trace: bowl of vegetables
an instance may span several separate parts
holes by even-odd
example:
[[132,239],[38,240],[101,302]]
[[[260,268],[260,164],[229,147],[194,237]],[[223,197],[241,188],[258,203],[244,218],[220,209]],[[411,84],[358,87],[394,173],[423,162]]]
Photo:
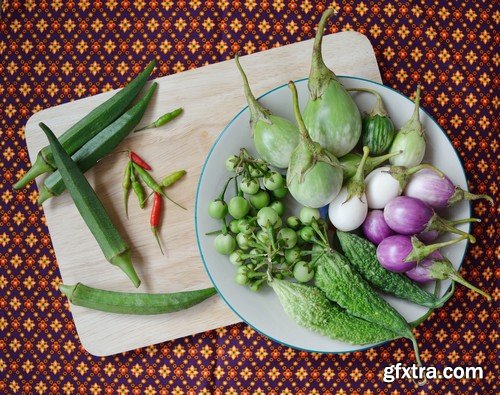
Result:
[[479,197],[467,192],[465,174],[460,161],[445,133],[433,119],[419,108],[419,88],[413,101],[390,88],[374,82],[349,76],[337,76],[326,68],[321,58],[321,39],[324,25],[331,12],[326,11],[320,23],[314,46],[310,77],[282,85],[255,99],[238,58],[235,65],[240,69],[249,106],[236,115],[220,135],[210,151],[203,167],[196,195],[195,222],[199,250],[207,272],[222,298],[239,317],[260,332],[284,345],[316,352],[349,352],[401,337],[410,339],[419,360],[412,324],[425,316],[429,309],[442,306],[453,293],[450,280],[466,283],[456,272],[462,262],[468,241],[476,241],[469,233],[471,218],[468,200]]

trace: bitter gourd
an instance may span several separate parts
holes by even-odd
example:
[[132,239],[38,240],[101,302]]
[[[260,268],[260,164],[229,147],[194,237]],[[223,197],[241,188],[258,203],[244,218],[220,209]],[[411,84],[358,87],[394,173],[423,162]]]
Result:
[[337,235],[343,251],[349,262],[358,272],[363,278],[375,287],[382,291],[426,307],[433,308],[442,306],[449,298],[452,294],[448,294],[440,298],[424,290],[411,280],[404,275],[390,271],[382,267],[378,261],[376,255],[376,247],[370,241],[351,233],[337,231]]
[[300,325],[330,338],[360,345],[380,342],[394,339],[399,336],[388,329],[351,315],[334,303],[330,301],[322,291],[315,287],[274,278],[269,284],[277,295],[286,313]]

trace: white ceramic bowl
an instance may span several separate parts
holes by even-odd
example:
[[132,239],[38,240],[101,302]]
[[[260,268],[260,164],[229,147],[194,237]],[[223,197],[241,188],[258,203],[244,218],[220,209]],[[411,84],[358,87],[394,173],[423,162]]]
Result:
[[[245,287],[238,285],[234,280],[236,269],[227,258],[216,253],[213,247],[214,236],[207,236],[205,233],[220,229],[220,222],[209,217],[207,213],[207,204],[218,196],[224,183],[230,175],[225,167],[225,159],[231,155],[238,153],[240,148],[245,147],[255,156],[256,153],[250,131],[248,106],[238,113],[222,132],[210,151],[202,170],[196,195],[195,222],[199,250],[207,272],[218,292],[232,310],[244,321],[261,333],[278,342],[295,348],[318,352],[340,353],[359,350],[369,347],[353,345],[328,338],[301,327],[286,315],[277,297],[269,287],[263,287],[260,292],[254,292]],[[465,174],[461,162],[444,132],[428,114],[421,110],[420,116],[425,128],[427,140],[427,150],[424,161],[433,164],[446,173],[455,184],[467,189]],[[397,128],[401,127],[411,115],[413,110],[413,102],[393,89],[374,82],[352,77],[338,77],[346,88],[369,88],[377,90],[382,96],[385,105]],[[276,114],[294,121],[290,91],[286,84],[270,91],[259,98],[260,103]],[[408,321],[416,320],[427,312],[426,308],[392,297],[383,295],[385,299],[401,313]],[[463,259],[466,248],[466,241],[442,250],[458,269]],[[442,212],[443,217],[454,219],[470,217],[470,205],[466,202],[462,202]],[[362,113],[370,110],[375,102],[373,95],[363,93],[353,93],[353,97]],[[301,108],[303,109],[308,99],[307,79],[296,81]],[[441,295],[448,289],[450,281],[443,281],[441,287]],[[460,229],[468,231],[469,225],[463,225]],[[433,284],[429,284],[426,289],[433,290]],[[447,234],[442,240],[451,238]]]

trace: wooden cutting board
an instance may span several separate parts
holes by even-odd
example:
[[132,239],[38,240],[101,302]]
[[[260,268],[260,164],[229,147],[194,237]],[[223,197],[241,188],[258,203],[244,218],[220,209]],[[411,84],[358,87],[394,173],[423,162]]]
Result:
[[[102,160],[100,164],[86,174],[121,232],[132,248],[135,267],[142,281],[141,287],[136,291],[123,273],[105,260],[95,240],[79,215],[68,194],[47,201],[43,207],[63,282],[70,285],[79,282],[99,288],[132,292],[171,292],[201,288],[211,285],[198,252],[194,223],[194,202],[197,183],[207,153],[221,131],[235,115],[246,105],[241,80],[233,60],[231,60],[156,79],[159,87],[141,124],[150,123],[162,114],[181,106],[186,110],[181,117],[161,128],[131,135],[115,151],[132,149],[145,158],[153,167],[153,174],[157,179],[177,169],[187,169],[187,176],[168,192],[171,197],[186,207],[186,212],[167,201],[160,235],[166,250],[166,256],[162,256],[149,228],[149,209],[140,210],[134,195],[130,196],[130,219],[125,219],[122,197],[121,183],[122,173],[128,157],[123,153],[117,153]],[[235,323],[241,321],[217,295],[201,304],[177,313],[154,316],[138,316],[110,314],[71,305],[71,310],[82,345],[92,354],[102,356],[125,351],[189,335]],[[310,40],[242,57],[241,62],[248,75],[254,94],[259,95],[290,80],[306,77],[309,71],[312,40]],[[325,61],[337,74],[357,76],[380,82],[381,78],[371,44],[365,36],[354,32],[344,32],[324,37],[323,49]],[[108,92],[47,109],[33,115],[26,124],[26,136],[30,158],[34,159],[37,152],[48,143],[37,124],[43,120],[58,136],[92,109],[116,92]]]

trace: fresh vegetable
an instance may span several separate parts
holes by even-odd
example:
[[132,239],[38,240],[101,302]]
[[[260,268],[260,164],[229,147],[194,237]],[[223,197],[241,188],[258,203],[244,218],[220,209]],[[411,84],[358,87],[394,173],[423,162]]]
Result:
[[482,194],[473,194],[453,184],[449,178],[445,176],[441,177],[429,169],[421,169],[412,176],[406,186],[404,195],[419,199],[434,208],[443,208],[454,204],[460,201],[465,200],[487,199],[493,205],[493,200],[490,196]]
[[452,293],[448,293],[441,298],[437,298],[432,294],[422,289],[408,278],[406,276],[387,270],[381,266],[377,259],[375,246],[367,240],[354,234],[345,232],[337,231],[337,235],[343,251],[351,264],[365,280],[383,292],[391,294],[395,296],[429,308],[434,308],[442,306],[452,295]]
[[436,230],[440,232],[449,232],[467,236],[472,243],[475,243],[475,237],[454,227],[452,222],[446,219],[439,217],[430,206],[418,199],[406,196],[398,196],[389,202],[384,209],[384,218],[388,226],[397,233],[404,235],[413,235],[425,231],[432,230]]
[[175,312],[189,308],[203,301],[216,294],[216,290],[212,288],[171,293],[159,293],[155,294],[145,293],[131,293],[111,291],[93,288],[80,283],[73,285],[60,284],[59,289],[65,295],[72,304],[85,307],[96,310],[120,314],[149,315]]
[[[339,158],[339,161],[342,166],[343,172],[344,182],[354,176],[363,156],[355,152],[351,152]],[[373,157],[368,156],[365,163],[364,170],[364,174],[365,176],[370,173],[376,168],[394,156],[399,155],[400,152],[386,154],[381,156]]]
[[324,293],[315,287],[291,282],[274,278],[269,284],[273,289],[277,295],[286,313],[301,326],[314,331],[330,338],[339,340],[354,344],[367,344],[395,339],[397,335],[387,329],[349,314],[334,303],[328,300]]
[[365,220],[362,225],[362,229],[365,236],[368,240],[377,245],[383,240],[387,237],[394,235],[394,231],[388,226],[384,219],[383,211],[379,210],[372,210],[368,212]]
[[[316,208],[304,207],[300,210],[299,217],[301,224],[310,225],[314,220],[318,220],[320,218],[320,214],[318,209]],[[294,217],[289,217],[292,218]]]
[[122,184],[123,196],[125,211],[126,216],[128,219],[128,200],[131,188],[131,179],[132,165],[130,161],[128,161],[126,166],[122,180]]
[[161,245],[159,236],[158,232],[158,228],[161,216],[162,208],[163,203],[161,195],[154,191],[153,198],[153,203],[151,212],[150,217],[150,224],[152,232],[157,242],[161,252],[163,256],[164,254],[163,249]]
[[[156,64],[154,59],[145,69],[144,71],[126,86],[102,104],[97,107],[75,124],[59,137],[59,140],[64,149],[69,155],[73,154],[96,135],[118,118],[132,102],[147,82],[147,80]],[[32,180],[38,176],[45,173],[54,171],[57,167],[49,145],[40,150],[30,170],[14,185],[14,189],[19,189],[23,188]]]
[[162,186],[156,182],[156,181],[147,170],[142,167],[136,163],[133,163],[133,167],[135,171],[148,187],[155,192],[162,196],[166,198],[179,207],[185,210],[187,209],[178,203],[172,200],[163,190]]
[[172,173],[166,176],[160,181],[159,185],[164,188],[167,188],[173,185],[183,177],[187,174],[185,170],[180,170]]
[[337,303],[350,314],[383,327],[400,336],[410,339],[414,346],[417,363],[421,366],[417,342],[406,320],[390,305],[372,289],[368,283],[349,264],[348,260],[343,256],[336,252],[325,252],[318,260],[318,265],[315,276],[315,285],[325,293],[328,299]]
[[71,159],[53,133],[45,124],[40,123],[40,126],[48,138],[55,163],[64,181],[65,185],[82,217],[97,241],[107,260],[114,265],[118,266],[131,280],[135,287],[139,286],[141,282],[134,269],[131,259],[129,248],[116,229],[100,200],[79,168]]
[[429,244],[433,242],[439,237],[440,233],[436,230],[430,230],[428,231],[424,231],[416,235],[417,238],[421,241],[426,244]]
[[182,114],[183,110],[182,108],[178,108],[173,111],[165,114],[161,116],[155,121],[145,126],[135,130],[135,132],[139,132],[148,129],[161,127],[162,126],[176,118],[181,114]]
[[240,64],[238,56],[236,56],[235,61],[244,83],[244,89],[246,98],[250,112],[250,124],[256,149],[262,159],[274,166],[283,169],[287,168],[290,161],[290,157],[293,151],[299,142],[299,133],[296,126],[291,122],[286,119],[275,115],[265,108],[257,101],[250,88],[248,80]]
[[219,254],[226,255],[230,255],[236,248],[236,242],[234,238],[229,234],[220,234],[215,238],[214,243],[215,249]]
[[142,158],[139,155],[132,151],[129,152],[129,157],[132,162],[138,166],[145,170],[152,170],[152,167]]
[[383,267],[394,272],[406,272],[412,269],[421,261],[432,253],[440,248],[451,245],[463,240],[467,237],[463,236],[446,242],[437,243],[429,245],[425,245],[415,236],[411,237],[406,235],[394,235],[386,238],[378,245],[376,254],[378,260]]
[[366,92],[376,96],[376,103],[372,110],[363,117],[362,122],[362,142],[363,146],[367,146],[373,155],[381,155],[387,152],[390,148],[395,135],[395,127],[384,106],[381,95],[375,90],[363,88],[359,88],[355,89],[349,89],[348,92]]
[[[72,160],[77,163],[78,167],[84,172],[90,169],[97,164],[99,160],[110,154],[126,136],[130,134],[141,119],[147,107],[150,102],[157,87],[157,83],[152,83],[147,92],[139,101],[139,102],[106,127],[98,134],[88,141],[71,156]],[[60,172],[55,171],[45,179],[39,191],[39,196],[38,203],[41,204],[51,197],[60,195],[66,190]]]
[[292,92],[294,111],[297,122],[299,126],[300,137],[300,141],[297,147],[293,151],[287,173],[287,186],[292,196],[300,203],[304,206],[318,208],[329,204],[339,192],[342,186],[342,171],[338,161],[331,153],[324,149],[317,143],[313,142],[310,137],[306,128],[299,109],[297,90],[293,82],[289,82],[289,86]]
[[141,182],[137,179],[135,170],[133,166],[133,162],[130,162],[131,169],[130,176],[132,189],[134,192],[138,200],[140,209],[144,208],[146,203],[147,199],[146,193],[143,186]]
[[426,146],[425,135],[422,123],[420,122],[419,115],[420,91],[420,85],[418,85],[415,97],[414,111],[411,118],[397,132],[390,149],[391,153],[402,151],[402,153],[389,159],[390,163],[397,166],[404,166],[408,168],[416,166],[422,162],[425,152]]
[[365,163],[369,153],[369,149],[365,146],[363,149],[364,153],[363,157],[359,165],[356,173],[347,183],[329,205],[328,217],[333,225],[338,229],[344,231],[350,231],[355,229],[362,225],[367,215],[368,211],[367,198],[365,193],[364,172]]
[[325,64],[321,53],[322,38],[327,20],[334,13],[334,9],[327,9],[323,14],[318,26],[313,48],[312,61],[308,84],[310,97],[303,114],[305,125],[312,139],[337,157],[343,156],[352,150],[358,142],[361,134],[361,116],[359,110],[354,101],[339,81],[334,73]]
[[437,250],[427,258],[423,260],[413,269],[405,273],[408,277],[415,281],[423,283],[434,280],[444,280],[449,279],[457,282],[485,297],[489,301],[492,299],[490,295],[466,281],[453,267],[450,261],[442,256]]
[[412,175],[424,168],[430,169],[440,176],[444,177],[443,173],[436,169],[432,165],[422,164],[411,168],[406,168],[402,166],[386,166],[375,169],[367,176],[365,181],[366,185],[366,194],[369,207],[373,209],[383,209],[388,202],[401,194]]

